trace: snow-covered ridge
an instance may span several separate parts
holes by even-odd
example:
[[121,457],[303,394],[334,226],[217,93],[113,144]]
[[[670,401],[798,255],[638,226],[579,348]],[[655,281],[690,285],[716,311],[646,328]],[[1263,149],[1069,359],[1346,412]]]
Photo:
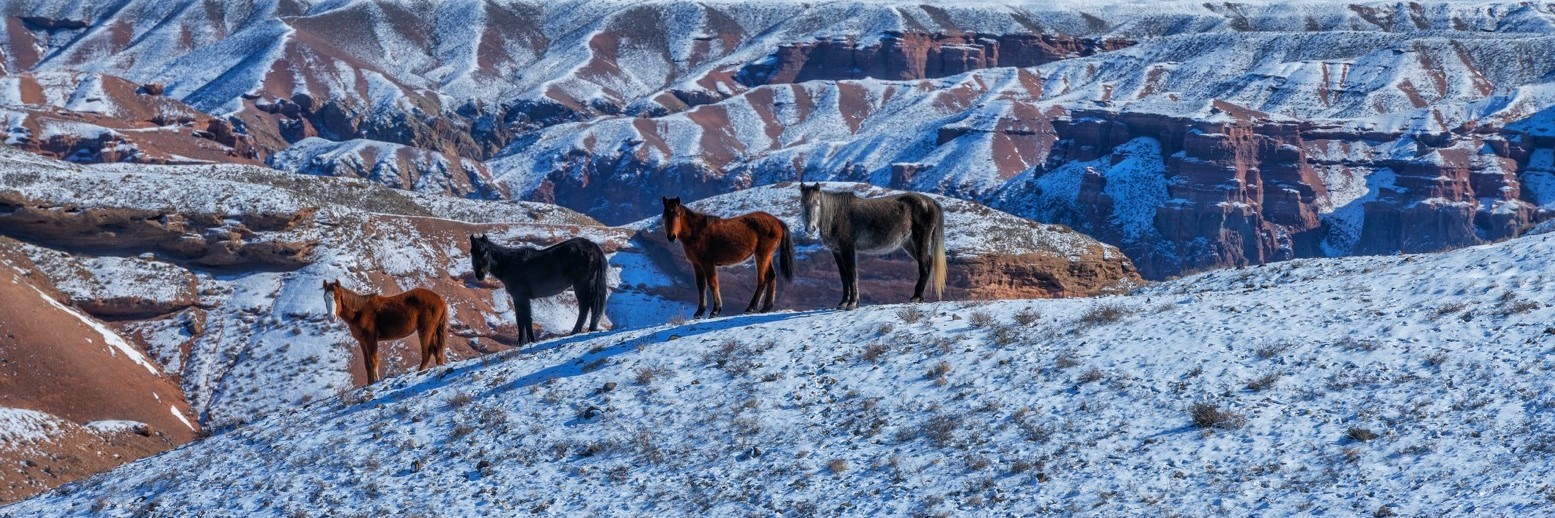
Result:
[[[890,514],[927,513],[1021,515],[1040,513],[1162,514],[1189,508],[1211,514],[1521,514],[1546,512],[1552,466],[1543,459],[1555,430],[1551,401],[1548,321],[1555,316],[1544,266],[1555,257],[1555,236],[1539,235],[1439,254],[1295,261],[1184,278],[1124,296],[1095,299],[877,306],[850,312],[783,313],[729,318],[560,340],[522,355],[507,354],[410,375],[303,407],[0,511],[0,515],[130,515],[154,501],[158,510],[191,513],[283,513],[326,505],[341,512],[478,514],[540,511],[590,515],[799,513]],[[1230,414],[1204,415],[1195,426],[1196,402]],[[216,499],[212,490],[245,487]]]

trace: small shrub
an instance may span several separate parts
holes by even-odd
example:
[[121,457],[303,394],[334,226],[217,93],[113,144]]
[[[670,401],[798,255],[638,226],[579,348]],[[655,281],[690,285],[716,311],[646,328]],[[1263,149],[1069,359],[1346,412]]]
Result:
[[460,390],[447,399],[447,404],[453,408],[461,408],[470,404],[475,399],[469,394]]
[[1436,313],[1437,316],[1444,316],[1462,311],[1468,307],[1467,303],[1460,301],[1454,301],[1442,305],[1437,308]]
[[639,430],[632,440],[638,452],[644,459],[656,464],[663,462],[666,458],[666,453],[660,446],[658,439],[650,432],[646,430]]
[[1211,403],[1196,403],[1191,408],[1192,423],[1194,427],[1202,429],[1234,429],[1239,428],[1245,424],[1246,420],[1242,415],[1229,410],[1224,410]]
[[859,354],[860,359],[864,361],[873,363],[881,360],[889,350],[889,347],[883,343],[876,342],[865,347]]
[[1438,367],[1446,363],[1449,359],[1449,355],[1444,351],[1439,351],[1432,353],[1425,358],[1425,365],[1432,367]]
[[1292,347],[1292,343],[1285,341],[1278,341],[1263,345],[1254,351],[1257,358],[1265,360],[1273,358],[1279,355]]
[[1073,351],[1065,351],[1058,355],[1055,360],[1055,366],[1060,369],[1066,369],[1079,366],[1081,363]]
[[1105,375],[1099,368],[1093,367],[1082,374],[1077,379],[1078,384],[1086,384],[1099,381],[1105,377]]
[[920,346],[924,353],[929,354],[946,354],[952,351],[955,342],[948,337],[944,336],[934,336],[922,342]]
[[474,427],[467,424],[460,423],[454,427],[451,433],[451,439],[458,439],[469,435],[475,431]]
[[1260,377],[1253,379],[1246,384],[1246,388],[1251,391],[1261,391],[1272,387],[1283,375],[1278,372],[1271,372]]
[[479,422],[485,427],[500,433],[504,431],[510,423],[510,417],[507,411],[499,407],[493,406],[488,406],[480,410],[478,416]]
[[997,346],[1007,346],[1015,343],[1022,337],[1022,330],[1014,326],[999,326],[990,336],[990,341]]
[[1027,440],[1037,444],[1045,443],[1051,439],[1053,434],[1052,430],[1044,426],[1032,419],[1028,419],[1017,415],[1014,419],[1017,426],[1021,431],[1022,436]]
[[[762,366],[754,358],[760,354],[760,350],[746,346],[735,340],[726,340],[704,359],[722,369],[732,376],[739,377],[747,374]],[[769,347],[770,344],[762,344],[757,347]]]
[[1350,351],[1359,351],[1368,352],[1373,351],[1381,347],[1381,343],[1375,340],[1350,337],[1343,337],[1334,344],[1343,349]]
[[932,378],[941,378],[952,371],[953,367],[949,362],[942,361],[932,366],[925,377]]
[[683,315],[677,314],[670,317],[669,323],[674,326],[679,326],[684,325],[687,321]]
[[1018,459],[1011,462],[1009,469],[1011,474],[1019,474],[1034,470],[1040,470],[1043,466],[1043,462],[1039,460],[1035,461],[1022,459]]
[[1094,307],[1085,314],[1080,317],[1079,323],[1085,326],[1094,326],[1114,323],[1120,321],[1128,314],[1128,310],[1120,305],[1112,304],[1107,304]]
[[1539,302],[1530,300],[1520,300],[1507,304],[1502,307],[1500,312],[1504,315],[1509,315],[1525,313],[1531,311],[1541,308],[1543,304]]
[[900,320],[909,325],[918,323],[926,317],[926,313],[916,305],[911,304],[898,309],[896,314]]
[[941,413],[931,417],[920,426],[920,435],[928,440],[938,447],[943,448],[949,445],[953,441],[955,433],[960,423],[960,418]]
[[1352,427],[1347,430],[1346,435],[1347,438],[1353,441],[1360,442],[1366,442],[1378,438],[1377,434],[1368,429],[1360,427]]
[[645,367],[638,367],[634,373],[634,380],[637,385],[648,385],[652,383],[656,376],[655,370]]
[[878,325],[877,331],[877,335],[881,336],[885,336],[890,334],[895,329],[893,324],[889,322],[883,322]]
[[848,470],[850,466],[849,462],[845,459],[838,458],[827,462],[826,466],[829,471],[834,474],[840,474]]
[[984,328],[993,327],[995,320],[992,314],[985,311],[974,311],[969,316],[968,321],[974,328]]
[[1015,322],[1023,326],[1031,326],[1040,320],[1040,314],[1035,310],[1029,307],[1022,309],[1015,314],[1014,317]]

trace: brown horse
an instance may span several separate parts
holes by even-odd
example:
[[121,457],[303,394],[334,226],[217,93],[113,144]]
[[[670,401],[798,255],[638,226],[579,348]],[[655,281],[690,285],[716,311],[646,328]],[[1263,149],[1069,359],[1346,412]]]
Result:
[[342,287],[338,280],[324,282],[326,306],[329,312],[346,323],[361,346],[369,384],[378,382],[378,342],[384,340],[396,340],[418,332],[422,358],[419,370],[426,370],[435,358],[437,365],[446,364],[447,305],[442,297],[429,290],[418,288],[393,296],[382,296],[375,294],[359,294]]
[[779,268],[785,281],[791,279],[794,256],[791,234],[781,220],[765,212],[755,212],[727,219],[695,212],[682,204],[679,198],[662,198],[664,210],[662,220],[669,242],[680,240],[686,256],[693,266],[698,292],[698,308],[693,318],[700,318],[707,308],[703,292],[710,291],[714,306],[709,316],[714,317],[720,315],[722,304],[716,267],[738,264],[755,255],[757,288],[745,312],[752,312],[765,295],[761,312],[771,311],[775,301],[776,277],[772,263],[773,251],[780,251]]

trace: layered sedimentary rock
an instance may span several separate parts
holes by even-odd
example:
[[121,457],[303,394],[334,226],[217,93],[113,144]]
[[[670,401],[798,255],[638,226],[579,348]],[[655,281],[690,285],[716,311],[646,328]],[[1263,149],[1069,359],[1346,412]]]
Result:
[[864,44],[851,38],[784,44],[763,61],[742,67],[735,78],[747,86],[814,81],[874,78],[890,80],[911,80],[951,76],[975,70],[998,67],[1033,67],[1060,60],[1120,49],[1133,43],[1123,39],[1097,40],[1066,35],[1024,34],[933,33],[921,32],[886,31],[877,42]]
[[440,193],[475,199],[504,199],[508,197],[508,189],[494,180],[485,164],[474,160],[446,156],[436,151],[370,140],[356,140],[337,142],[311,137],[298,142],[268,159],[267,164],[282,170],[314,175],[361,178],[390,187],[421,192]]
[[7,145],[47,156],[75,162],[131,162],[156,164],[209,162],[254,163],[273,150],[234,128],[227,119],[202,112],[179,101],[159,95],[160,86],[141,85],[110,75],[64,71],[0,75],[0,97],[9,100],[0,107],[0,116]]

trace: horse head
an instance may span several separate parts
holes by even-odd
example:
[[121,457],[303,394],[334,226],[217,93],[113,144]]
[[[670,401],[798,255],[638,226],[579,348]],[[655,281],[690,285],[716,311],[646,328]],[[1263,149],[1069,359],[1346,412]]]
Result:
[[477,281],[483,281],[489,271],[491,262],[490,251],[491,243],[486,235],[472,235],[468,238],[470,239],[472,268]]
[[819,183],[812,185],[801,184],[801,217],[806,233],[813,234],[818,230],[822,197]]
[[679,237],[682,231],[684,208],[679,197],[669,198],[660,196],[663,207],[662,223],[665,229],[668,241],[673,242]]
[[339,292],[342,288],[338,280],[331,281],[327,280],[323,282],[323,289],[325,300],[325,306],[328,313],[332,316],[339,317],[339,310],[340,306],[339,299]]

